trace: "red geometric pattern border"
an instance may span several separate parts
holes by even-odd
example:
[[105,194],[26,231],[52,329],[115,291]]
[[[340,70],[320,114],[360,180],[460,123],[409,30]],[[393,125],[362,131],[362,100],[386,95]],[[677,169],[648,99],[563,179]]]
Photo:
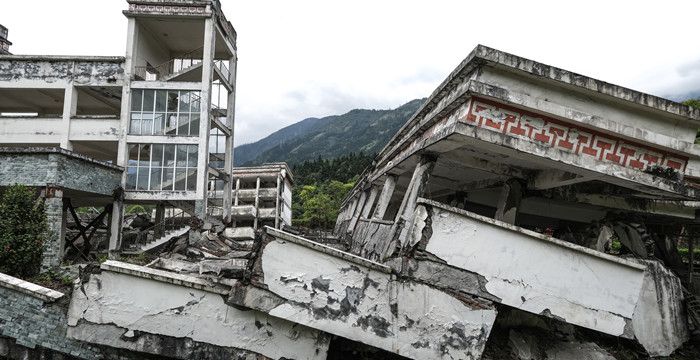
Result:
[[479,99],[473,99],[466,121],[478,127],[532,141],[582,156],[590,156],[602,161],[612,162],[623,166],[640,170],[644,170],[653,165],[658,165],[684,172],[688,159],[643,145],[633,143],[614,137],[561,122],[554,119],[510,108],[505,105]]

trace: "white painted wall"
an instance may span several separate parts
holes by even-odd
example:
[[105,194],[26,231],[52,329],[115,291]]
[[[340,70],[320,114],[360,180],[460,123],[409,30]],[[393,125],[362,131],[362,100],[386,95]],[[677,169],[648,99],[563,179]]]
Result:
[[644,275],[643,267],[575,245],[523,230],[495,220],[464,212],[457,213],[433,206],[432,223],[432,235],[425,249],[449,264],[484,276],[487,282],[485,286],[488,292],[502,299],[502,303],[529,312],[562,319],[567,322],[616,336],[630,336],[624,332],[627,322],[631,320],[638,301]]
[[602,96],[598,98],[592,98],[583,94],[560,86],[555,86],[551,83],[537,82],[512,72],[499,70],[490,66],[484,66],[479,74],[476,80],[530,96],[539,106],[535,106],[544,110],[552,103],[574,109],[587,114],[598,116],[609,121],[596,124],[600,127],[616,133],[626,133],[630,130],[630,135],[636,135],[634,129],[661,134],[671,138],[693,143],[697,132],[697,125],[689,121],[680,120],[672,114],[665,115],[661,112],[649,111],[643,111],[641,106],[630,105],[622,105],[618,102],[613,102]]
[[[222,295],[196,289],[104,270],[100,275],[92,274],[89,282],[73,291],[68,317],[68,336],[85,341],[91,336],[74,328],[81,322],[121,327],[125,332],[136,331],[181,338],[186,338],[219,346],[240,348],[258,353],[271,358],[324,359],[329,342],[316,331],[287,322],[256,311],[242,311],[225,304]],[[120,342],[115,339],[90,339],[96,342],[104,341],[107,346],[130,346],[128,341]]]
[[[262,253],[262,267],[265,285],[273,292],[289,301],[270,310],[271,315],[285,319],[415,359],[479,359],[496,316],[496,310],[485,303],[483,308],[473,308],[445,293],[422,284],[398,281],[388,273],[372,269],[336,256],[287,241],[277,240],[267,244]],[[474,339],[464,348],[455,345],[455,332],[463,331],[464,337]],[[382,329],[363,325],[365,320],[371,324],[373,320],[387,325]],[[352,311],[343,312],[344,303],[352,305]],[[341,315],[319,315],[337,312]],[[319,288],[318,284],[324,284],[326,288]]]

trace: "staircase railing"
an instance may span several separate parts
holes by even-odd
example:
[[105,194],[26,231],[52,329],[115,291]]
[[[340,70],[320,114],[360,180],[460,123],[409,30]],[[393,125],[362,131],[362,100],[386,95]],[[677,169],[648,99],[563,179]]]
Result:
[[148,65],[144,66],[136,66],[134,71],[135,75],[147,81],[160,80],[167,76],[172,75],[198,64],[202,62],[201,56],[195,54],[202,51],[203,47],[198,48],[187,52],[177,57],[172,58],[161,64],[153,66]]
[[[147,244],[165,235],[167,231],[174,230],[185,226],[183,219],[186,217],[185,211],[180,209],[174,209],[173,213],[170,217],[166,217],[162,222],[158,222],[143,229],[138,233],[134,244],[136,249],[140,249]],[[178,224],[178,219],[180,219]]]

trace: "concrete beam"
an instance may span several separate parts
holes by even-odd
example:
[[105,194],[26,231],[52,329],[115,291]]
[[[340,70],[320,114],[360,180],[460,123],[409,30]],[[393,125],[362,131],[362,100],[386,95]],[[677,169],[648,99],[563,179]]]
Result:
[[277,317],[373,346],[413,359],[476,359],[480,358],[497,312],[488,301],[463,301],[446,293],[419,283],[396,279],[386,266],[268,227],[266,231],[270,235],[261,251],[259,281],[266,289],[248,286],[235,289],[228,301],[236,305],[250,307]]

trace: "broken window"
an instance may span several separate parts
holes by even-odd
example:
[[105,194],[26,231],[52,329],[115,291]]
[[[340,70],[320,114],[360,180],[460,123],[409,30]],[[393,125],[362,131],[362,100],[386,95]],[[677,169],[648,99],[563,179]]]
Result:
[[152,191],[192,191],[196,190],[197,165],[198,161],[198,145],[152,144],[129,144],[129,160],[127,168],[127,190]]
[[159,90],[134,89],[132,93],[131,105],[131,112],[129,132],[132,135],[162,135],[199,136],[200,112],[200,91]]

